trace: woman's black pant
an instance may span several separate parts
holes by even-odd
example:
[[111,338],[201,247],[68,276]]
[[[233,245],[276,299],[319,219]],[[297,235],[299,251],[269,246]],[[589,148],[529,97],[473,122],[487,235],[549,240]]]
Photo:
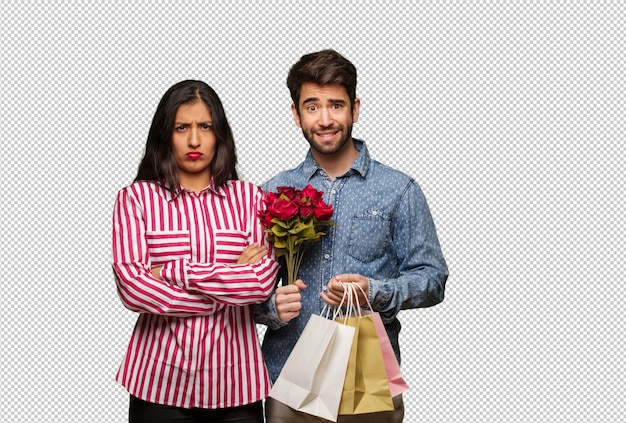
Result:
[[207,422],[214,423],[263,423],[263,409],[261,401],[244,406],[220,409],[211,409],[193,408],[189,409],[163,405],[147,402],[137,398],[131,395],[129,409],[129,423],[203,423]]

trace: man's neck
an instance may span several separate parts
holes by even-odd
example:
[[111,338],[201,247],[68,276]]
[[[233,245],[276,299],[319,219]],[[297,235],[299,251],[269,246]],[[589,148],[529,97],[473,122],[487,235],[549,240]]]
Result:
[[359,151],[355,148],[353,140],[351,139],[342,150],[334,154],[322,154],[314,150],[311,150],[312,156],[319,166],[327,173],[331,180],[332,180],[344,174],[349,170],[359,154]]

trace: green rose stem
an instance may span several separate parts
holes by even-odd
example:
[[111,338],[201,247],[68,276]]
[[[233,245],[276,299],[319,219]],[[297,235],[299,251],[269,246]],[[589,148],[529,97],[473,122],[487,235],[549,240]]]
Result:
[[295,263],[297,255],[294,251],[295,244],[293,241],[291,236],[287,236],[287,241],[288,245],[286,253],[286,258],[288,277],[288,283],[293,284],[295,280],[295,275],[297,275],[296,265]]
[[[303,254],[305,246],[303,239],[298,237],[297,233],[299,232],[296,227],[287,232],[291,233],[286,237],[287,241],[287,247],[285,250],[288,278],[288,284],[292,284],[295,283],[304,254]],[[298,224],[298,222],[293,222],[297,228]]]

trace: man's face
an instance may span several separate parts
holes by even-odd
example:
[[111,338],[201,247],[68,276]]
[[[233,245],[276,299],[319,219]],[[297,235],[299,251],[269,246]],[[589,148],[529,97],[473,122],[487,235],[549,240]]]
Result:
[[330,155],[337,153],[351,140],[351,134],[353,123],[357,122],[360,102],[357,98],[352,108],[346,90],[340,85],[319,85],[312,83],[304,83],[301,88],[299,106],[292,105],[292,111],[296,125],[302,129],[303,134],[313,149],[321,154]]

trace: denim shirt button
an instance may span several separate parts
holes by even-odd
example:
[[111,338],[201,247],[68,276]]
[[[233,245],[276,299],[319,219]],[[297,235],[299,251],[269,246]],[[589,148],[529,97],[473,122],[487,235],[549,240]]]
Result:
[[326,259],[329,259],[330,257],[330,253],[329,255],[328,253],[324,255],[325,260]]

